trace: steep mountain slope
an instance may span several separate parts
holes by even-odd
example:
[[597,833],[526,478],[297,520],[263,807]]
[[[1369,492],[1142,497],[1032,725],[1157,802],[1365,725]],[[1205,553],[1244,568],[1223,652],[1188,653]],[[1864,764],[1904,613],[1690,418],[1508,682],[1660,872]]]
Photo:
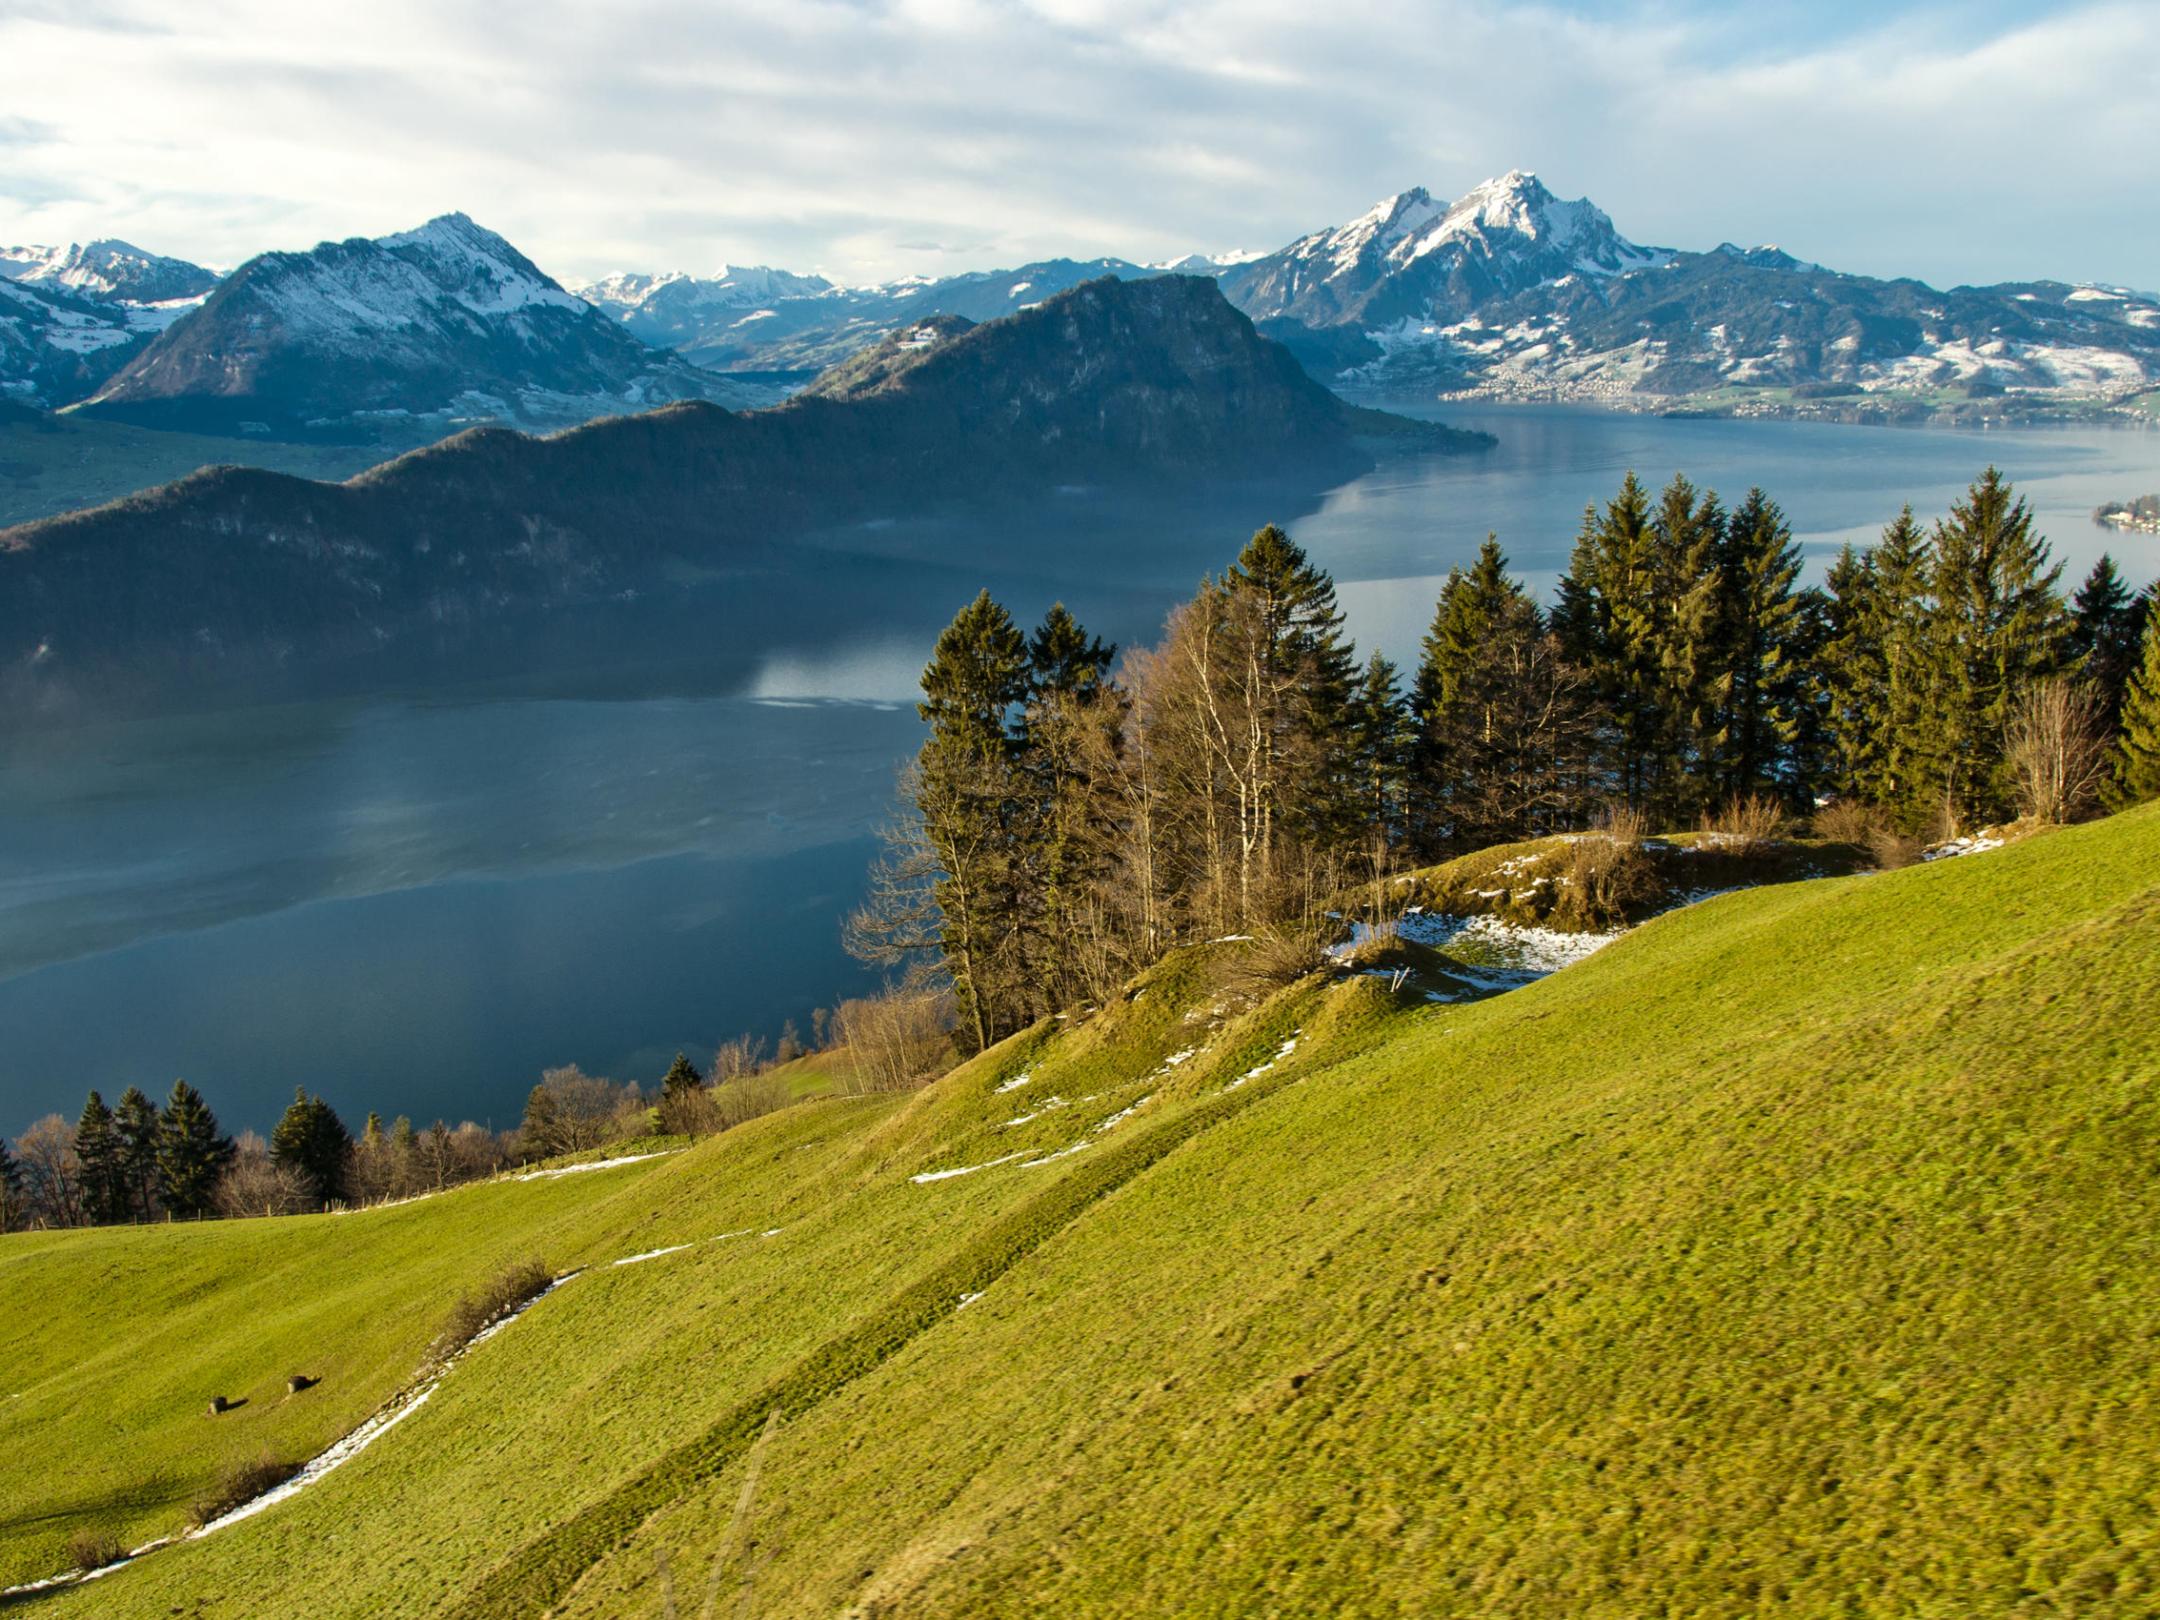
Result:
[[[0,1298],[31,1359],[0,1429],[15,1453],[69,1459],[115,1444],[80,1415],[118,1412],[162,1438],[64,1503],[27,1488],[0,1541],[8,1578],[43,1572],[73,1526],[158,1527],[213,1456],[298,1439],[294,1404],[269,1399],[193,1442],[166,1410],[218,1387],[268,1395],[345,1309],[398,1300],[377,1358],[418,1357],[427,1317],[393,1260],[436,1239],[438,1273],[540,1242],[570,1280],[454,1369],[428,1403],[356,1461],[288,1503],[44,1601],[50,1614],[267,1616],[302,1589],[317,1616],[689,1613],[708,1590],[761,1614],[1261,1613],[2145,1615],[2160,1592],[2159,1198],[2148,1170],[2160,1126],[2160,810],[1928,867],[1730,895],[1666,916],[1535,986],[1465,1006],[1396,998],[1375,978],[1313,979],[1243,1008],[1213,988],[1228,941],[1173,957],[1101,1012],[1029,1031],[914,1096],[812,1103],[653,1166],[546,1184],[547,1213],[521,1217],[516,1183],[372,1214],[225,1227],[0,1239]],[[252,1265],[290,1279],[287,1310],[269,1332],[215,1303]],[[106,1301],[134,1285],[199,1302],[122,1321]],[[158,1371],[191,1325],[200,1372]]]
[[[665,561],[784,563],[783,541],[816,522],[1042,492],[1059,484],[1177,482],[1293,471],[1329,478],[1370,465],[1357,436],[1386,429],[1441,448],[1489,442],[1355,410],[1321,387],[1199,278],[1094,282],[1032,310],[928,344],[874,387],[840,380],[774,410],[734,415],[703,403],[601,421],[547,440],[477,429],[334,486],[242,468],[217,468],[105,508],[0,532],[0,671],[27,688],[153,659],[199,668],[263,657],[300,661],[458,630],[488,616],[663,587]],[[243,271],[211,300],[213,308],[247,279]]]
[[1256,320],[1291,319],[1316,328],[1355,323],[1360,329],[1460,315],[1562,277],[1607,277],[1666,264],[1673,256],[1668,250],[1642,247],[1621,238],[1606,215],[1586,200],[1562,202],[1533,175],[1513,170],[1444,205],[1420,187],[1392,196],[1347,225],[1311,233],[1278,252],[1232,268],[1222,277],[1226,295]]
[[79,293],[54,280],[0,279],[0,398],[48,409],[78,401],[95,390],[195,304],[184,298],[160,304],[143,304]]
[[119,239],[102,239],[85,244],[71,244],[64,248],[26,247],[0,248],[0,276],[28,284],[55,288],[86,297],[149,305],[203,297],[217,284],[217,273],[187,261],[152,253]]
[[554,426],[691,398],[736,405],[763,403],[763,397],[641,343],[548,277],[501,237],[454,213],[409,232],[260,256],[231,273],[207,300],[131,361],[82,408],[93,413],[152,426],[296,436],[410,436],[469,420]]
[[1354,393],[1576,398],[1661,407],[1679,399],[1827,414],[1905,414],[1968,406],[1987,413],[2121,402],[2160,382],[2160,303],[2123,290],[2041,283],[1939,291],[1920,283],[1841,274],[1770,248],[1677,252],[1631,244],[1592,203],[1557,200],[1536,177],[1519,171],[1481,185],[1447,207],[1417,189],[1387,199],[1366,215],[1223,274],[1225,293],[1323,378]]

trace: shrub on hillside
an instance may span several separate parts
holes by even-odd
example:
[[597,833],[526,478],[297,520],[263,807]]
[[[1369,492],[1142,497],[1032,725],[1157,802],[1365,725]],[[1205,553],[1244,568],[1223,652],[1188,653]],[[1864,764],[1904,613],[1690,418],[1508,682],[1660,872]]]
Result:
[[127,1557],[127,1548],[109,1531],[87,1528],[76,1531],[70,1539],[69,1550],[72,1567],[81,1572],[87,1573],[110,1566]]
[[1782,806],[1768,795],[1751,794],[1745,796],[1735,795],[1717,812],[1706,820],[1706,830],[1716,835],[1734,852],[1743,856],[1761,854],[1778,841],[1785,831],[1786,817]]
[[218,1181],[212,1200],[217,1213],[230,1218],[257,1217],[291,1214],[307,1209],[314,1203],[314,1190],[298,1167],[276,1161],[264,1140],[254,1132],[245,1132],[238,1141],[232,1161]]
[[467,1345],[485,1329],[508,1316],[547,1289],[553,1281],[552,1272],[537,1258],[511,1264],[480,1290],[461,1297],[452,1308],[430,1351],[434,1359],[443,1361]]
[[889,987],[876,996],[843,1001],[833,1019],[841,1042],[856,1055],[860,1088],[874,1091],[908,1090],[938,1076],[952,1062],[956,1007],[951,992],[941,987],[902,985]]
[[299,1470],[299,1465],[280,1461],[265,1450],[259,1457],[230,1464],[221,1471],[213,1483],[189,1504],[189,1522],[197,1528],[208,1524],[292,1478]]
[[1576,837],[1569,846],[1568,868],[1553,916],[1565,927],[1581,930],[1610,930],[1630,922],[1632,910],[1657,892],[1654,866],[1642,847],[1648,824],[1640,811],[1619,805],[1602,814],[1592,830]]
[[1300,925],[1281,925],[1262,928],[1248,941],[1242,942],[1219,959],[1216,977],[1221,988],[1233,994],[1259,1000],[1330,965],[1326,937],[1319,928]]
[[1904,832],[1885,821],[1870,828],[1864,841],[1878,870],[1893,870],[1916,864],[1926,847],[1924,839]]
[[1862,848],[1867,846],[1872,835],[1883,823],[1884,819],[1878,810],[1859,799],[1841,798],[1817,809],[1811,821],[1811,831],[1815,837],[1826,842]]
[[786,1080],[775,1074],[768,1072],[744,1076],[713,1088],[710,1093],[718,1129],[725,1130],[786,1107],[793,1101],[793,1094]]

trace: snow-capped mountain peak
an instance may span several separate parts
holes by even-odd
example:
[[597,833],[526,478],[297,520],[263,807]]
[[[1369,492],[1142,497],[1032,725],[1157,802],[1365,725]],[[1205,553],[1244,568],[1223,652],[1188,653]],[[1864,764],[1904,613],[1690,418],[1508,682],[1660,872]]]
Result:
[[150,304],[203,296],[217,283],[215,273],[187,261],[152,253],[123,240],[110,238],[65,247],[31,246],[0,248],[0,277],[66,291],[82,297],[128,303]]
[[375,245],[416,268],[477,315],[500,315],[536,306],[571,309],[583,303],[538,269],[504,238],[478,225],[468,216],[460,212],[440,216],[415,229],[376,239]]

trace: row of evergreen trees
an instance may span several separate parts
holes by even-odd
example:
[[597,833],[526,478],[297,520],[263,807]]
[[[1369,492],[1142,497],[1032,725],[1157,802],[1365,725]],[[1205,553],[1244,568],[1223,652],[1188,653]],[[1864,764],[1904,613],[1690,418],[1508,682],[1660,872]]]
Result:
[[902,780],[902,810],[847,941],[866,960],[949,978],[967,1041],[981,1047],[1053,1009],[1100,997],[1172,944],[1275,923],[1394,866],[1575,826],[1620,803],[1663,825],[1684,825],[1739,797],[1771,795],[1800,811],[1829,796],[1865,801],[1907,830],[1952,830],[2015,810],[2008,737],[2013,710],[2040,682],[2071,680],[2114,741],[2113,796],[2126,801],[2160,795],[2160,621],[2105,557],[2068,603],[2027,506],[1992,468],[1928,531],[1905,510],[1868,552],[1845,548],[1820,587],[1801,584],[1801,559],[1783,512],[1758,489],[1733,509],[1679,477],[1656,498],[1630,474],[1610,503],[1589,510],[1549,614],[1510,573],[1495,540],[1447,578],[1409,686],[1382,656],[1357,663],[1330,580],[1279,528],[1267,527],[1170,617],[1161,643],[1117,656],[1058,605],[1030,636],[985,592],[941,634],[922,682],[927,739]]

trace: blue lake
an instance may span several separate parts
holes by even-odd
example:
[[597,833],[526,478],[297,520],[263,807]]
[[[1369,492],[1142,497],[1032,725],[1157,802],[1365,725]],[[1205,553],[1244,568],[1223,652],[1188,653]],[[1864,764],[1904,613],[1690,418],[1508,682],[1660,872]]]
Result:
[[1904,502],[1933,518],[1991,461],[2030,497],[2071,583],[2107,547],[2136,584],[2160,574],[2160,540],[2099,530],[2087,516],[2099,501],[2160,491],[2160,433],[2129,430],[1948,431],[1664,419],[1523,406],[1440,413],[1499,435],[1490,456],[1400,461],[1307,500],[1240,491],[1172,510],[1071,495],[996,522],[877,523],[803,542],[811,563],[793,583],[735,585],[709,643],[682,636],[662,676],[628,629],[613,678],[557,688],[266,706],[190,718],[96,724],[7,744],[0,758],[0,1130],[13,1135],[46,1110],[77,1111],[85,1088],[163,1090],[185,1075],[233,1126],[266,1126],[296,1083],[324,1093],[342,1112],[512,1122],[541,1067],[567,1061],[622,1078],[654,1079],[678,1047],[699,1055],[739,1029],[769,1034],[869,982],[839,949],[838,920],[855,901],[897,764],[918,740],[911,689],[937,630],[980,583],[1029,619],[1060,597],[1093,629],[1123,643],[1154,634],[1164,612],[1264,520],[1282,520],[1336,578],[1355,634],[1409,664],[1446,570],[1493,532],[1542,593],[1565,565],[1585,503],[1606,498],[1630,468],[1657,485],[1678,470],[1734,499],[1757,483],[1783,504],[1817,570],[1842,541],[1870,539]]

